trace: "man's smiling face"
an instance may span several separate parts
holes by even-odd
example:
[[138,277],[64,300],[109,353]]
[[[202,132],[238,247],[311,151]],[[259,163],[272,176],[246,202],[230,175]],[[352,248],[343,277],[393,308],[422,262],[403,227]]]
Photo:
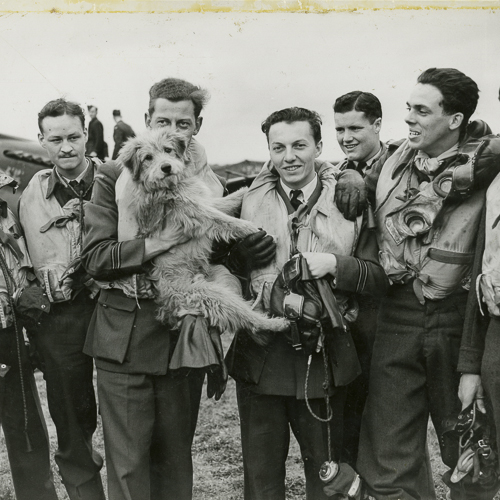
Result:
[[462,113],[457,113],[449,115],[445,114],[442,105],[443,95],[434,85],[418,83],[414,88],[407,103],[408,113],[405,120],[409,127],[409,144],[412,149],[420,150],[426,153],[431,157],[436,157],[451,147],[458,140],[459,128],[463,118]]
[[313,180],[315,174],[314,163],[315,158],[321,153],[322,147],[321,141],[316,144],[313,135],[311,127],[308,121],[295,121],[290,123],[284,122],[279,122],[272,125],[269,130],[268,140],[271,160],[284,184],[293,189],[300,189]]
[[378,118],[372,122],[367,118],[364,112],[353,110],[343,113],[335,113],[334,116],[337,138],[338,143],[348,159],[352,161],[366,161],[375,155],[380,148],[380,143],[379,134],[381,127],[381,118]]

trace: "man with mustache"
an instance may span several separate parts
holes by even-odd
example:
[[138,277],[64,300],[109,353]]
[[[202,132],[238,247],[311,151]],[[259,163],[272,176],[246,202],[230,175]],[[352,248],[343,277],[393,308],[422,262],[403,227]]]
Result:
[[[480,141],[470,135],[469,120],[476,108],[480,91],[474,81],[456,69],[430,68],[420,75],[407,103],[408,113],[405,120],[409,127],[409,137],[382,166],[376,192],[376,220],[381,263],[393,285],[381,303],[370,374],[370,390],[363,418],[358,459],[358,470],[367,483],[369,493],[378,499],[410,499],[429,498],[427,489],[433,478],[422,479],[426,467],[426,439],[429,414],[439,437],[444,429],[443,421],[451,415],[457,415],[462,407],[457,395],[460,377],[457,371],[458,355],[464,327],[464,314],[468,306],[470,280],[478,227],[484,203],[485,182],[473,185],[471,172],[481,160],[475,156]],[[483,498],[486,492],[476,484],[465,482],[450,483],[452,500]],[[458,444],[452,439],[445,437],[439,440],[443,462],[453,468],[458,461]],[[494,157],[489,163],[496,165],[499,159]]]
[[83,206],[91,197],[98,160],[85,156],[86,132],[83,109],[77,104],[60,98],[46,104],[38,114],[39,140],[54,165],[52,169],[42,170],[34,176],[22,194],[19,205],[19,214],[35,273],[50,301],[50,313],[42,317],[32,337],[39,356],[46,383],[49,410],[56,427],[58,443],[55,459],[70,500],[104,500],[104,495],[100,474],[103,460],[92,447],[92,436],[97,426],[97,411],[93,383],[93,359],[82,352],[87,330],[95,305],[96,285],[79,264],[84,220]]

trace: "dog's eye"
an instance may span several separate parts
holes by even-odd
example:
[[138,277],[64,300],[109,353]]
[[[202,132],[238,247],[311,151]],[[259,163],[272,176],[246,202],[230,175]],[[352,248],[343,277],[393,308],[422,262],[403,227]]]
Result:
[[167,147],[164,148],[165,153],[170,154],[174,151],[172,150],[174,149]]
[[146,155],[144,159],[147,161],[149,161],[153,160],[153,156],[149,154],[147,155]]

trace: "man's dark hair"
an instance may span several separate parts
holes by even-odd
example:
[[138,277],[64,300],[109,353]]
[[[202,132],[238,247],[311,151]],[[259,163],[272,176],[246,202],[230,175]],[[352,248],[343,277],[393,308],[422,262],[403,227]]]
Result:
[[83,130],[85,127],[85,119],[84,112],[80,105],[71,101],[67,101],[63,98],[59,98],[51,101],[46,104],[38,114],[38,125],[40,131],[43,135],[42,122],[46,117],[56,117],[66,115],[77,117],[80,119]]
[[299,121],[305,121],[309,123],[316,145],[321,141],[321,129],[322,121],[319,114],[314,111],[298,107],[293,107],[280,110],[273,113],[262,122],[261,129],[265,133],[269,142],[269,131],[272,125],[282,122],[291,123]]
[[444,113],[450,115],[456,113],[462,113],[464,116],[460,131],[462,135],[465,132],[470,118],[476,109],[479,97],[479,90],[477,84],[463,73],[453,68],[430,68],[423,72],[417,79],[417,83],[431,85],[437,88],[443,96],[441,103]]
[[93,107],[96,111],[97,113],[98,109],[95,105],[88,105],[87,108],[89,112]]
[[198,118],[202,110],[209,100],[209,95],[207,91],[184,80],[173,78],[166,78],[155,84],[150,88],[149,95],[149,115],[153,116],[156,99],[161,98],[176,102],[187,100],[192,100],[194,107],[194,112],[195,118]]
[[369,120],[372,125],[376,119],[382,118],[382,108],[379,99],[374,95],[368,92],[358,91],[353,91],[337,98],[333,106],[334,113],[345,113],[355,110],[353,111],[363,112],[368,120]]

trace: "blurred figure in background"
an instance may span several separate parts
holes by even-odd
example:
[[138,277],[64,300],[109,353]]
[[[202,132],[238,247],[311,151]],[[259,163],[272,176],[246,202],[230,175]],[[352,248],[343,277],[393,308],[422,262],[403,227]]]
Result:
[[113,117],[116,123],[114,130],[113,137],[115,144],[113,153],[112,158],[114,161],[118,157],[120,150],[123,144],[131,137],[135,137],[135,133],[131,127],[123,121],[120,110],[113,110]]
[[97,115],[98,110],[96,106],[89,104],[88,109],[90,120],[88,126],[88,139],[86,145],[86,156],[96,157],[103,161],[108,155],[108,150],[107,145],[104,140],[103,124],[98,120]]

